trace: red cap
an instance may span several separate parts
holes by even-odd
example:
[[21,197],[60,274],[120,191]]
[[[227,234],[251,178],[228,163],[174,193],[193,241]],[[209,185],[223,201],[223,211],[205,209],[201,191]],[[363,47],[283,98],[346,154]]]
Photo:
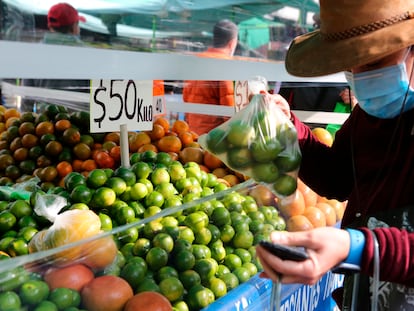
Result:
[[83,16],[79,16],[77,11],[74,7],[69,4],[65,3],[58,3],[50,8],[48,15],[48,26],[56,28],[64,26],[68,26],[73,24],[79,21],[86,22],[86,20]]

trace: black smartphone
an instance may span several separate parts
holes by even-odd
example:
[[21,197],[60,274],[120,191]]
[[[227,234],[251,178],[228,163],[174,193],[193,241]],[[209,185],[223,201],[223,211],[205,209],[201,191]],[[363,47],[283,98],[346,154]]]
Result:
[[359,273],[360,271],[360,266],[358,265],[346,263],[341,263],[335,267],[331,269],[332,272],[338,274],[343,274],[347,275],[350,274]]
[[309,258],[309,256],[306,251],[302,248],[285,246],[285,245],[271,243],[271,242],[263,240],[259,242],[260,245],[273,254],[283,260],[302,261],[303,261]]

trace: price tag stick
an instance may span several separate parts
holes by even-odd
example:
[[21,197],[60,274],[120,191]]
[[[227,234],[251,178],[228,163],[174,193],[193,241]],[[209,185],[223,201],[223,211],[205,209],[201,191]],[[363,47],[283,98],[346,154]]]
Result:
[[120,127],[120,143],[121,153],[120,151],[121,159],[121,166],[123,167],[130,168],[129,152],[128,133],[127,125],[125,124],[121,124]]

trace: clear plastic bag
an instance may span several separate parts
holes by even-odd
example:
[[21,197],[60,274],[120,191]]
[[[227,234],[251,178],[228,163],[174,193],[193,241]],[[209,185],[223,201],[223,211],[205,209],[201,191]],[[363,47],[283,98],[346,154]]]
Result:
[[199,137],[199,142],[201,146],[221,159],[228,167],[265,185],[279,197],[285,197],[293,194],[297,186],[297,176],[301,160],[301,155],[295,127],[280,109],[274,104],[269,102],[269,97],[264,94],[258,94],[253,96],[248,106],[237,113],[222,125]]

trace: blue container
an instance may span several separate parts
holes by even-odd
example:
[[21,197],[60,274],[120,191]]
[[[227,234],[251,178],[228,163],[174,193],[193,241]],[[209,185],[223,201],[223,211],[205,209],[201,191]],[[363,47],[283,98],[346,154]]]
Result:
[[[335,302],[331,296],[332,291],[341,286],[343,282],[343,275],[335,274],[329,272],[320,279],[316,284],[311,286],[294,284],[282,286],[282,295],[280,311],[295,311],[299,310],[314,311],[322,311],[333,310],[337,307]],[[267,279],[263,279],[256,275],[248,281],[240,285],[207,307],[202,311],[240,311],[238,310],[259,311],[270,310],[270,299],[272,286],[272,282]]]

